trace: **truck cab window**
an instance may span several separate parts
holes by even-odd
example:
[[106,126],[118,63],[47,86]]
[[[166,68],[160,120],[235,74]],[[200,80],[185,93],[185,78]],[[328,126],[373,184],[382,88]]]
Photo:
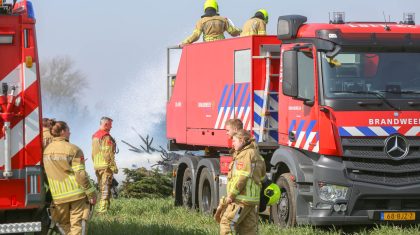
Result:
[[329,58],[324,55],[322,57],[322,66],[324,86],[324,92],[327,98],[350,98],[352,97],[377,99],[369,93],[376,92],[382,93],[389,98],[395,98],[399,99],[404,98],[410,99],[419,97],[420,88],[419,84],[420,78],[419,74],[420,68],[420,53],[414,52],[395,52],[381,51],[375,52],[369,51],[356,50],[352,51],[344,51],[333,58]]
[[312,52],[298,52],[298,97],[303,99],[310,100],[314,100],[314,64]]

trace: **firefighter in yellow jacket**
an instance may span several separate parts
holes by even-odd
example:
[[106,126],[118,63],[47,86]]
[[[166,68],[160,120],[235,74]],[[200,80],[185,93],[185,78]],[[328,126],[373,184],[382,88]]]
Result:
[[268,13],[265,9],[261,9],[257,11],[253,17],[246,21],[242,29],[241,38],[242,36],[261,35],[266,35],[266,24],[268,23],[269,15],[268,17]]
[[96,202],[96,192],[94,187],[91,183],[88,175],[85,170],[84,156],[82,151],[75,145],[69,143],[70,130],[65,122],[58,121],[51,128],[51,133],[54,137],[52,142],[45,148],[43,156],[43,162],[53,200],[52,211],[52,219],[62,234],[73,235],[87,234],[87,222],[92,207]]
[[110,205],[110,200],[113,175],[118,173],[118,169],[115,162],[116,145],[115,141],[110,134],[111,129],[113,120],[108,117],[102,117],[100,121],[100,128],[92,137],[92,157],[94,165],[95,172],[100,190],[100,198],[99,205],[97,208],[97,213],[102,213],[107,211]]
[[50,132],[51,127],[55,124],[55,123],[54,119],[44,118],[42,119],[43,131],[43,149],[45,149],[48,144],[52,142],[53,138],[53,137]]
[[225,201],[228,205],[222,216],[220,224],[220,235],[231,234],[257,234],[258,212],[258,207],[260,200],[261,181],[264,179],[266,172],[264,160],[255,147],[249,133],[245,130],[240,130],[233,135],[232,143],[235,150],[233,160],[229,167],[227,190],[227,197]]
[[196,26],[192,34],[181,43],[181,46],[192,43],[198,40],[203,32],[203,40],[204,42],[220,40],[225,38],[224,33],[226,31],[232,36],[239,36],[241,30],[235,27],[231,20],[218,14],[218,3],[214,0],[206,0],[204,7],[205,14],[197,21]]

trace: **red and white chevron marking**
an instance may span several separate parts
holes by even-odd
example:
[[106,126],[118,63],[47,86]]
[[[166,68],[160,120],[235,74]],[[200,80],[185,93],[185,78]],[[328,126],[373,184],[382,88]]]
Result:
[[[288,141],[288,146],[289,146],[310,151],[318,153],[319,151],[319,140],[317,140],[316,136],[317,132],[310,132],[306,140],[306,132],[302,130],[296,140],[295,142]],[[296,131],[292,131],[295,133],[296,135]]]
[[[21,103],[20,105],[24,105],[23,110],[23,115],[21,116],[14,117],[11,122],[11,144],[12,166],[13,169],[22,168],[26,165],[32,165],[39,164],[41,157],[41,151],[39,143],[41,143],[40,136],[40,126],[39,93],[39,89],[37,81],[37,67],[35,63],[29,69],[24,63],[19,65],[6,76],[0,80],[0,83],[8,83],[9,87],[13,85],[17,86],[16,92],[17,96]],[[0,131],[0,169],[3,169],[4,163],[4,134]]]
[[215,129],[224,129],[226,126],[226,121],[230,119],[236,118],[240,119],[243,123],[244,127],[244,129],[249,130],[251,129],[251,127],[250,106],[246,107],[240,107],[242,108],[235,107],[233,112],[231,111],[231,107],[221,107],[220,111],[218,114],[217,121],[216,119]]

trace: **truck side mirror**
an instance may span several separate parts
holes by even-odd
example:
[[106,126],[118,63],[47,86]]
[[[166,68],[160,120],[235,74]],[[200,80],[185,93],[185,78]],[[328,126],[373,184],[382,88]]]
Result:
[[289,96],[296,98],[298,95],[298,70],[297,51],[293,50],[289,51],[285,51],[283,55],[283,69],[282,90],[284,95]]

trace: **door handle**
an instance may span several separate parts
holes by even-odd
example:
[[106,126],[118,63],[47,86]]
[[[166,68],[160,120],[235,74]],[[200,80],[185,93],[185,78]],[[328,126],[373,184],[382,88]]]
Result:
[[294,132],[290,131],[289,130],[288,137],[291,142],[295,142],[296,141],[296,137]]

